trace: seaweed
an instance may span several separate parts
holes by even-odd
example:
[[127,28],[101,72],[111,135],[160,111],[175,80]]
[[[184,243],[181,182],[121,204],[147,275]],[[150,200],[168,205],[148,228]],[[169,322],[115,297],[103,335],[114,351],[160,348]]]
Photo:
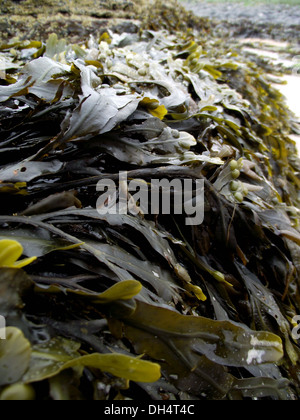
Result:
[[[75,44],[51,34],[48,39],[29,44],[19,41],[2,45],[0,51],[5,67],[0,88],[0,214],[0,313],[7,319],[6,340],[0,341],[0,399],[125,399],[143,395],[150,399],[275,399],[290,400],[299,398],[299,343],[293,334],[296,316],[300,311],[299,284],[299,164],[294,142],[288,137],[299,129],[292,114],[285,106],[280,95],[270,84],[263,68],[238,54],[233,46],[202,32],[177,32],[183,27],[166,13],[160,15],[165,23],[156,28],[156,17],[150,17],[141,32],[118,34],[110,30],[97,38],[91,36],[85,43]],[[174,204],[167,215],[160,209],[150,214],[120,176],[120,171],[143,190],[155,180],[202,182],[204,186],[204,222],[198,225],[188,225]],[[111,180],[117,186],[113,194],[107,193],[106,207],[120,207],[119,198],[125,195],[129,211],[104,212],[98,202],[99,193]]]

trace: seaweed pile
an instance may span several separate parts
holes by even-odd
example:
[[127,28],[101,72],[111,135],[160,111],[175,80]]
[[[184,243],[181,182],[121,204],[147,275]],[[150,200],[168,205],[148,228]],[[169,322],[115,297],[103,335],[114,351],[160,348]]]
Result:
[[[300,308],[299,160],[289,135],[300,130],[278,92],[272,88],[263,70],[217,39],[198,34],[154,29],[145,23],[142,33],[121,35],[108,31],[77,46],[51,35],[46,42],[14,40],[1,46],[0,127],[0,314],[7,320],[6,340],[0,340],[0,398],[49,399],[139,400],[230,399],[299,399],[299,342],[292,333]],[[127,173],[128,179],[149,185],[152,179],[202,180],[205,186],[204,221],[200,226],[185,226],[185,215],[146,214],[119,178],[119,171]],[[96,210],[98,181],[110,179],[118,183],[116,194],[108,197],[106,205],[114,205],[123,190],[132,206],[127,213],[101,214]]]

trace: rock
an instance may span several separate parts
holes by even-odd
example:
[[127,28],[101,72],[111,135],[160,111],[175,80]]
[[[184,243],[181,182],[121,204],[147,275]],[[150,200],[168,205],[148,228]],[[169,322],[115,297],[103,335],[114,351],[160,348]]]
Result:
[[0,25],[1,31],[0,38],[0,42],[4,42],[13,37],[19,37],[21,40],[30,39],[46,40],[50,34],[54,32],[60,37],[68,38],[72,42],[79,42],[91,34],[101,33],[105,29],[114,25],[121,31],[132,33],[136,32],[139,25],[135,23],[136,16],[142,16],[146,13],[142,12],[145,2],[136,0],[82,0],[79,2],[75,0],[47,0],[43,1],[39,0],[3,0],[0,4]]

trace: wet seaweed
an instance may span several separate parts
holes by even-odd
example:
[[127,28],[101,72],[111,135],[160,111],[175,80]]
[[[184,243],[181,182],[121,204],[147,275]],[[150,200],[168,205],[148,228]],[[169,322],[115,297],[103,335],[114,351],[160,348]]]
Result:
[[[79,44],[60,39],[55,35],[40,41],[9,40],[0,47],[0,56],[4,65],[0,89],[0,196],[0,312],[7,320],[7,340],[0,340],[0,399],[126,399],[141,395],[151,399],[275,399],[290,400],[299,398],[299,343],[292,333],[296,315],[300,313],[299,282],[299,170],[300,164],[290,135],[299,131],[295,118],[285,106],[281,94],[272,87],[262,67],[239,54],[234,47],[203,32],[182,31],[180,19],[166,11],[148,18],[141,32],[119,34],[110,30]],[[203,181],[205,187],[204,220],[200,226],[186,226],[183,216],[176,213],[147,215],[119,178],[119,171],[126,172],[128,179],[147,185],[154,179]],[[99,214],[97,185],[104,180],[114,180],[119,188],[108,200],[112,207],[122,192],[132,206],[127,214]]]

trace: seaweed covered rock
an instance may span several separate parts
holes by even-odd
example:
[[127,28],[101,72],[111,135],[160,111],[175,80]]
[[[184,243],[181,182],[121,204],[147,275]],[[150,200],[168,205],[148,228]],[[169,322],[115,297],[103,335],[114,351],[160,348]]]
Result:
[[[0,292],[1,314],[7,320],[6,341],[0,341],[0,398],[105,399],[145,398],[160,399],[224,399],[263,398],[290,400],[299,398],[299,342],[297,322],[300,311],[299,210],[300,163],[290,134],[300,132],[295,118],[285,106],[281,94],[273,88],[263,70],[239,55],[233,44],[229,45],[202,32],[180,32],[173,21],[170,30],[154,27],[154,21],[163,19],[167,28],[167,14],[152,17],[141,32],[119,34],[110,30],[76,44],[52,34],[46,41],[12,39],[1,46],[0,127],[0,197]],[[155,180],[173,187],[173,199],[167,212],[156,206],[150,210],[154,195],[148,193]],[[177,183],[192,185],[190,204],[179,211],[175,193]],[[204,219],[201,224],[186,224],[191,208],[196,209],[202,207]],[[25,258],[26,272],[14,265],[21,255]],[[196,200],[198,183],[204,186],[202,202]],[[8,258],[7,243],[19,252]],[[11,375],[6,366],[15,366]]]
[[0,17],[1,37],[3,41],[16,36],[22,39],[41,39],[46,40],[50,34],[54,32],[61,37],[68,37],[75,42],[83,39],[91,33],[98,33],[109,25],[118,25],[126,23],[133,30],[138,30],[135,23],[143,9],[144,1],[114,0],[79,0],[66,1],[64,0],[50,0],[46,1],[36,0],[24,0],[17,2],[10,0],[3,0],[0,5]]
[[207,32],[211,31],[211,25],[207,19],[197,17],[178,4],[176,0],[169,0],[163,3],[159,0],[152,1],[150,5],[148,0],[52,0],[45,1],[37,0],[24,0],[17,2],[10,0],[3,0],[0,5],[0,40],[5,41],[13,37],[17,37],[22,40],[35,39],[46,41],[50,33],[55,33],[60,37],[68,38],[71,42],[81,42],[91,34],[96,37],[109,27],[119,33],[137,33],[140,27],[157,30],[166,29],[174,31],[179,30],[185,31],[191,27],[197,27]]

